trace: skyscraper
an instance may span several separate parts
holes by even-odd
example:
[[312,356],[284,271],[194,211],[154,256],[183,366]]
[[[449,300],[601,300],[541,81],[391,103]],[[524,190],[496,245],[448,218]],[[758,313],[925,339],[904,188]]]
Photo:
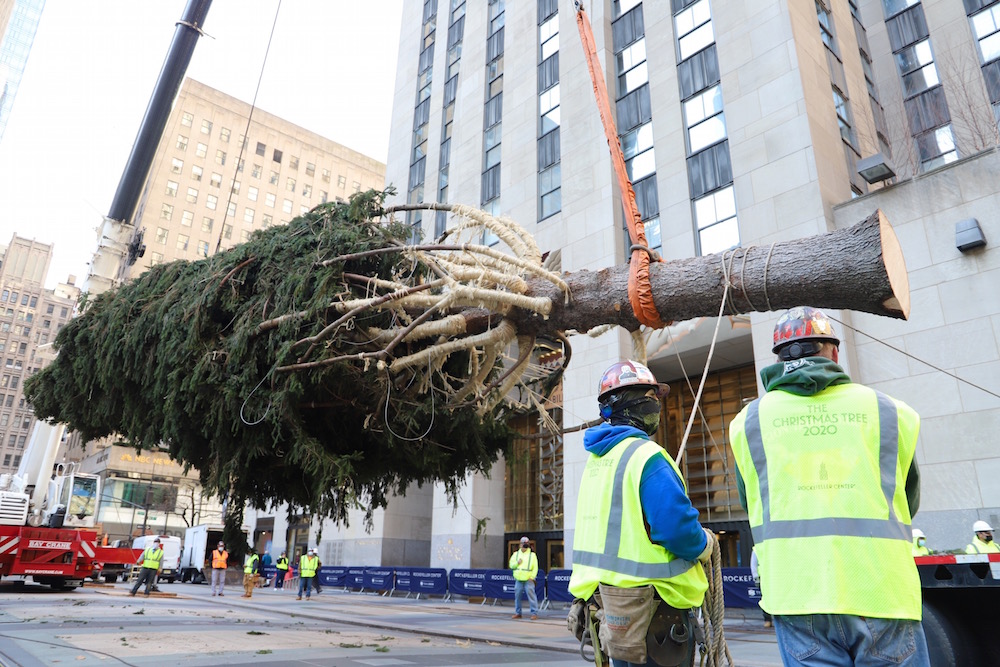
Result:
[[45,4],[45,0],[3,0],[0,4],[0,32],[3,36],[0,42],[0,141],[2,141],[5,128],[9,117]]

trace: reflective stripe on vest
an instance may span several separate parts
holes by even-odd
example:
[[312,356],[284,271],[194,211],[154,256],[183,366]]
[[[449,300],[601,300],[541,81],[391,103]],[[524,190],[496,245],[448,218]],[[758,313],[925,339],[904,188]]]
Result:
[[616,467],[604,553],[573,550],[573,562],[578,564],[645,579],[666,579],[678,576],[687,571],[697,563],[677,558],[669,562],[653,563],[644,563],[622,558],[618,556],[622,536],[623,482],[628,462],[635,453],[646,441],[641,439],[635,439],[622,455]]
[[854,537],[874,537],[912,541],[911,527],[899,520],[895,513],[893,502],[896,490],[896,476],[898,464],[898,419],[896,405],[888,396],[876,391],[879,416],[880,443],[879,452],[880,484],[890,514],[887,519],[831,517],[815,519],[784,520],[772,521],[770,517],[770,500],[767,461],[762,438],[759,415],[759,398],[749,403],[744,427],[748,446],[754,466],[757,472],[762,506],[762,525],[750,527],[756,544],[768,539],[835,536]]

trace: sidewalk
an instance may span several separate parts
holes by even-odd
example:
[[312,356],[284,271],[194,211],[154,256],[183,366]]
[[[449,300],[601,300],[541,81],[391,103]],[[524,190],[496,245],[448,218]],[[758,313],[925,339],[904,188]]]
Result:
[[[527,648],[540,647],[579,655],[579,644],[566,628],[566,609],[560,603],[541,611],[537,621],[510,619],[514,605],[510,600],[496,605],[473,603],[462,597],[449,602],[439,599],[407,599],[400,595],[390,598],[371,593],[346,592],[326,586],[322,594],[298,602],[294,590],[257,589],[249,600],[239,597],[239,591],[230,587],[232,595],[212,598],[208,586],[176,585],[170,591],[183,596],[203,598],[218,604],[270,613],[291,614],[308,618],[367,627]],[[724,628],[731,655],[738,667],[780,667],[781,663],[773,630],[764,628],[760,611],[748,609],[731,609],[726,612]]]

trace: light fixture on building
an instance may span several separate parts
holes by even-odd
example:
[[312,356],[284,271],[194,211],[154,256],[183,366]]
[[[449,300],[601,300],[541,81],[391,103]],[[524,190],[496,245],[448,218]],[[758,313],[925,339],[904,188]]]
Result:
[[980,226],[977,219],[973,218],[969,218],[960,221],[956,223],[956,246],[962,253],[986,245],[986,239]]
[[857,171],[867,183],[872,184],[886,180],[894,177],[895,173],[886,160],[882,153],[876,153],[857,162]]

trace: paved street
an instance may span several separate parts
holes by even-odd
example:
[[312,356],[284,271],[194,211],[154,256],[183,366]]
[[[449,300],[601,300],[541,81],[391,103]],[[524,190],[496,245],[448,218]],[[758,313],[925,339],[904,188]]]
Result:
[[[565,608],[542,610],[539,621],[511,620],[512,604],[490,606],[458,601],[404,599],[327,589],[313,600],[297,602],[294,593],[259,589],[250,600],[241,598],[242,589],[231,585],[225,597],[211,597],[208,585],[162,584],[163,596],[129,598],[127,584],[89,586],[72,592],[51,592],[45,587],[6,581],[0,583],[0,667],[32,667],[71,664],[131,665],[137,667],[168,665],[306,665],[326,667],[365,667],[460,665],[523,667],[543,665],[584,665],[575,641],[565,628]],[[733,659],[742,667],[771,667],[780,665],[773,633],[763,629],[759,613],[735,610],[727,614],[726,633]]]

